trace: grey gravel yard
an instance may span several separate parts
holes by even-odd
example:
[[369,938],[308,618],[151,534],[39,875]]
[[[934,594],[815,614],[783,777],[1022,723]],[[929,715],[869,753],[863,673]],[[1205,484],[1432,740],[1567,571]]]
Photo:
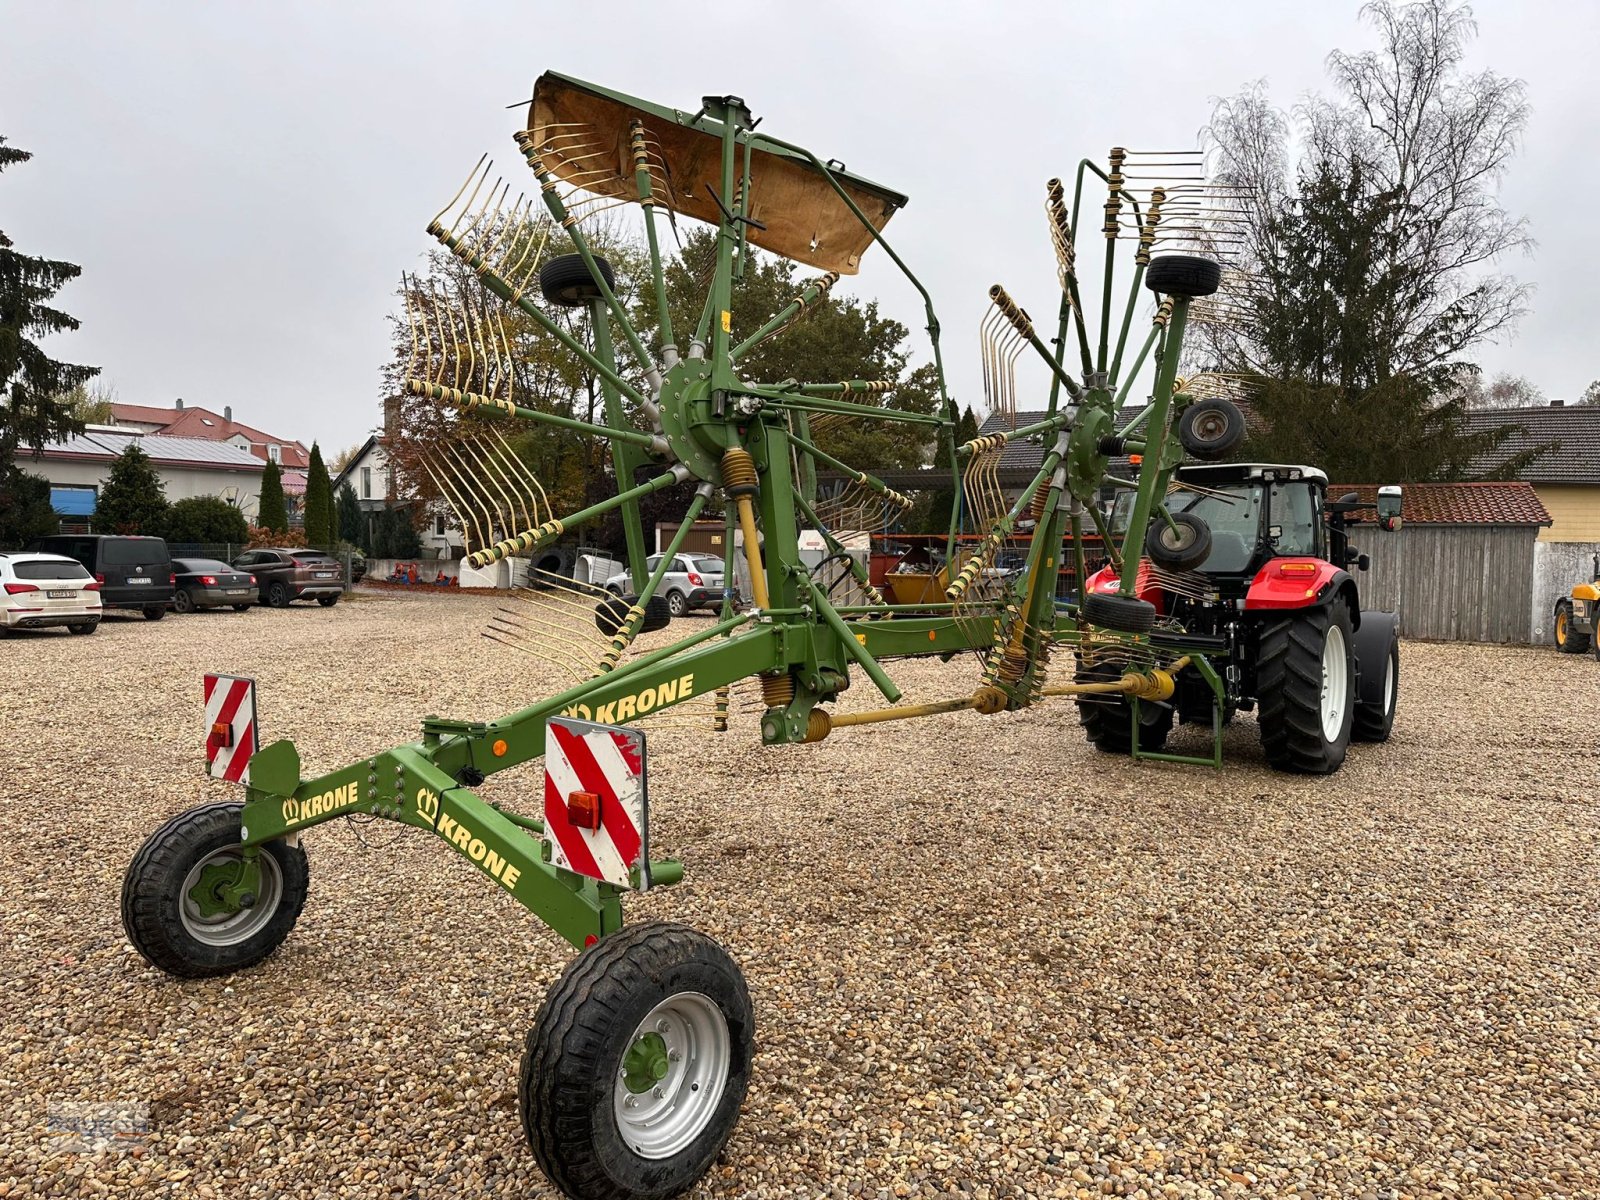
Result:
[[[748,715],[727,735],[671,729],[652,735],[653,841],[688,864],[687,882],[629,905],[630,919],[674,917],[721,939],[742,963],[756,1004],[758,1056],[742,1123],[698,1194],[709,1196],[1600,1196],[1600,878],[1600,663],[1547,650],[1406,644],[1396,734],[1387,746],[1354,748],[1342,773],[1324,780],[1277,776],[1263,766],[1249,717],[1228,730],[1226,769],[1134,764],[1087,748],[1069,702],[999,718],[962,714],[836,734],[820,746],[762,749]],[[334,821],[307,834],[312,890],[298,928],[273,959],[232,979],[174,983],[127,946],[117,916],[122,871],[144,837],[171,814],[233,790],[201,776],[200,674],[208,668],[256,676],[265,736],[293,735],[311,773],[414,737],[421,714],[490,718],[554,690],[542,664],[479,638],[496,599],[382,594],[316,607],[106,622],[93,637],[35,635],[0,641],[0,1196],[521,1198],[552,1194],[522,1141],[514,1088],[523,1037],[568,947],[426,834]],[[46,1148],[46,1103],[50,1101],[146,1101],[153,1131],[134,1151],[75,1154]],[[977,670],[964,661],[897,665],[910,700],[965,694]],[[491,779],[485,794],[536,810],[537,775],[527,768]],[[858,678],[851,705],[876,699]]]

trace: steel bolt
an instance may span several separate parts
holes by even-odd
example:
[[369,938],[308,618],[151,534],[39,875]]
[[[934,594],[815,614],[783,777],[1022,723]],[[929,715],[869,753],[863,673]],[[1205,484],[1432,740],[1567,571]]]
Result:
[[653,1089],[653,1096],[658,1099],[664,1099],[664,1092],[662,1088],[658,1087]]
[[636,1106],[637,1100],[635,1096],[631,1095],[625,1097],[624,1102],[625,1107],[632,1107]]
[[661,1018],[657,1024],[657,1031],[663,1034],[668,1033],[671,1027],[669,1019]]
[[674,1062],[680,1061],[681,1057],[681,1052],[675,1049],[669,1051],[668,1056],[669,1061]]

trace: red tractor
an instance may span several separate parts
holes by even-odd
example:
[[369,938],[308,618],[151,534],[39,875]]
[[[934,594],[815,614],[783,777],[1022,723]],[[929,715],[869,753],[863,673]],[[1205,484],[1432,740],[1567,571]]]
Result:
[[[1135,594],[1156,608],[1150,642],[1164,653],[1191,659],[1175,674],[1173,695],[1165,702],[1112,696],[1080,699],[1080,720],[1092,744],[1105,751],[1159,753],[1175,723],[1200,723],[1218,730],[1238,712],[1255,710],[1265,757],[1276,770],[1329,774],[1341,767],[1350,741],[1386,741],[1394,719],[1399,675],[1398,614],[1363,609],[1351,569],[1366,570],[1369,560],[1349,542],[1349,529],[1360,511],[1377,507],[1379,529],[1399,528],[1400,488],[1382,487],[1376,505],[1364,504],[1353,493],[1329,503],[1325,473],[1312,467],[1248,463],[1205,463],[1178,467],[1164,514],[1152,518]],[[1100,659],[1079,665],[1079,681],[1115,680],[1128,664]],[[1115,593],[1119,574],[1108,566],[1088,579],[1088,595]]]

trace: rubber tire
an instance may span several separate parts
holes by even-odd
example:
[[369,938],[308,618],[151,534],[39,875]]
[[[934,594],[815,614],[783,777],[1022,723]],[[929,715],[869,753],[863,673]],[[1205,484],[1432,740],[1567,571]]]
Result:
[[687,598],[683,593],[676,591],[668,592],[666,600],[671,617],[677,618],[686,614],[689,610]]
[[273,920],[248,941],[229,947],[209,946],[194,939],[184,930],[179,913],[181,884],[197,861],[240,841],[242,802],[230,801],[204,804],[175,816],[149,836],[128,866],[121,891],[122,926],[135,949],[152,965],[179,978],[199,978],[225,974],[251,966],[267,958],[287,937],[302,910],[307,892],[309,873],[304,851],[277,840],[261,848],[276,860],[283,883],[282,899]]
[[[1553,635],[1558,649],[1561,653],[1572,654],[1581,654],[1590,649],[1591,637],[1589,633],[1577,631],[1572,628],[1573,615],[1571,603],[1564,601],[1557,605],[1557,616],[1554,623]],[[1563,625],[1561,615],[1565,614],[1565,638],[1561,636]]]
[[[1263,624],[1258,639],[1256,678],[1260,739],[1268,764],[1279,771],[1307,774],[1331,774],[1343,764],[1349,744],[1356,704],[1356,671],[1351,614],[1345,602],[1339,601],[1302,611]],[[1346,710],[1339,735],[1330,742],[1323,735],[1321,717],[1321,659],[1328,628],[1335,623],[1342,628],[1346,648],[1348,688]]]
[[[1179,418],[1178,433],[1180,442],[1185,452],[1194,459],[1204,462],[1222,460],[1235,451],[1244,443],[1247,430],[1242,412],[1232,401],[1224,397],[1207,397],[1188,406]],[[1220,416],[1223,421],[1220,430],[1209,436],[1198,429],[1202,419]],[[1216,423],[1211,420],[1206,420],[1208,426]]]
[[274,581],[269,584],[267,591],[266,602],[269,607],[280,608],[287,608],[291,602],[291,596],[287,585],[281,581]]
[[319,605],[326,608],[331,607],[339,602],[340,597],[336,595],[334,596],[321,596],[316,598]]
[[248,604],[235,604],[231,606],[236,613],[243,613],[249,611],[252,605]]
[[160,621],[167,615],[167,607],[164,605],[153,605],[145,607],[142,611],[144,619],[148,621]]
[[1089,623],[1109,629],[1136,634],[1149,632],[1153,628],[1156,612],[1154,605],[1147,601],[1134,597],[1093,592],[1087,592],[1080,605],[1082,615]]
[[197,607],[188,589],[181,587],[175,590],[173,601],[173,610],[182,614],[191,614],[196,611]]
[[[638,599],[633,596],[614,596],[598,602],[595,611],[596,628],[607,637],[614,636],[625,618],[628,610]],[[671,619],[671,613],[667,603],[661,596],[653,596],[645,606],[645,613],[640,629],[641,633],[653,632],[667,627]]]
[[1145,286],[1156,293],[1177,297],[1197,298],[1211,295],[1218,290],[1221,280],[1221,265],[1214,260],[1198,256],[1180,255],[1165,255],[1151,260],[1145,274]]
[[1158,516],[1152,520],[1144,547],[1146,556],[1158,567],[1175,571],[1189,570],[1200,566],[1209,555],[1212,547],[1212,535],[1209,526],[1203,519],[1186,512],[1170,513],[1172,522],[1188,532],[1185,540],[1175,547],[1168,543],[1174,533],[1165,520]]
[[79,636],[92,634],[97,630],[99,623],[98,619],[93,621],[75,623],[67,626],[69,634]]
[[[1384,660],[1386,666],[1392,666],[1394,691],[1392,702],[1381,693],[1378,703],[1367,703],[1358,690],[1354,706],[1351,735],[1353,741],[1368,743],[1381,743],[1389,740],[1397,707],[1400,676],[1399,641],[1397,631],[1391,635]],[[1363,627],[1370,615],[1364,614]],[[1372,664],[1375,670],[1379,664]]]
[[539,550],[536,558],[530,558],[528,569],[528,586],[533,587],[549,586],[547,582],[534,573],[541,570],[550,575],[554,575],[569,579],[573,577],[576,558],[576,549],[570,545],[556,545]]
[[[580,954],[551,988],[527,1037],[519,1079],[519,1107],[525,1135],[539,1165],[552,1184],[571,1200],[666,1200],[686,1192],[710,1168],[734,1129],[748,1085],[755,1026],[749,994],[739,967],[715,941],[678,923],[653,922],[623,928]],[[731,1065],[717,1110],[694,1143],[672,1159],[644,1159],[624,1145],[612,1108],[612,1087],[616,1087],[626,1043],[645,1016],[663,999],[686,990],[700,992],[714,1001],[728,1023]]]
[[[1078,719],[1090,743],[1103,752],[1126,755],[1131,753],[1133,714],[1130,700],[1123,696],[1077,697]],[[1141,751],[1159,752],[1164,746],[1174,724],[1174,711],[1171,705],[1141,701],[1139,739]],[[1104,660],[1091,667],[1085,666],[1080,657],[1073,681],[1080,683],[1112,682],[1122,677],[1126,664]]]
[[[558,256],[545,264],[539,271],[540,290],[547,302],[565,307],[580,307],[603,296],[582,256],[577,254]],[[594,261],[608,288],[615,289],[615,274],[605,257],[595,256]]]

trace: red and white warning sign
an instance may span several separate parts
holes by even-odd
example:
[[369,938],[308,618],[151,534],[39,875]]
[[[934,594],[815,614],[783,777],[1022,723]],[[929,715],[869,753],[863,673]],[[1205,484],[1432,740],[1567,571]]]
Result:
[[248,678],[207,673],[204,677],[206,736],[206,754],[208,773],[213,777],[243,784],[249,783],[248,761],[260,746],[255,717],[255,681]]
[[648,843],[645,735],[640,731],[566,718],[551,718],[547,720],[545,750],[544,819],[553,864],[593,879],[624,887],[633,886],[629,868],[638,868],[638,890],[648,889]]

